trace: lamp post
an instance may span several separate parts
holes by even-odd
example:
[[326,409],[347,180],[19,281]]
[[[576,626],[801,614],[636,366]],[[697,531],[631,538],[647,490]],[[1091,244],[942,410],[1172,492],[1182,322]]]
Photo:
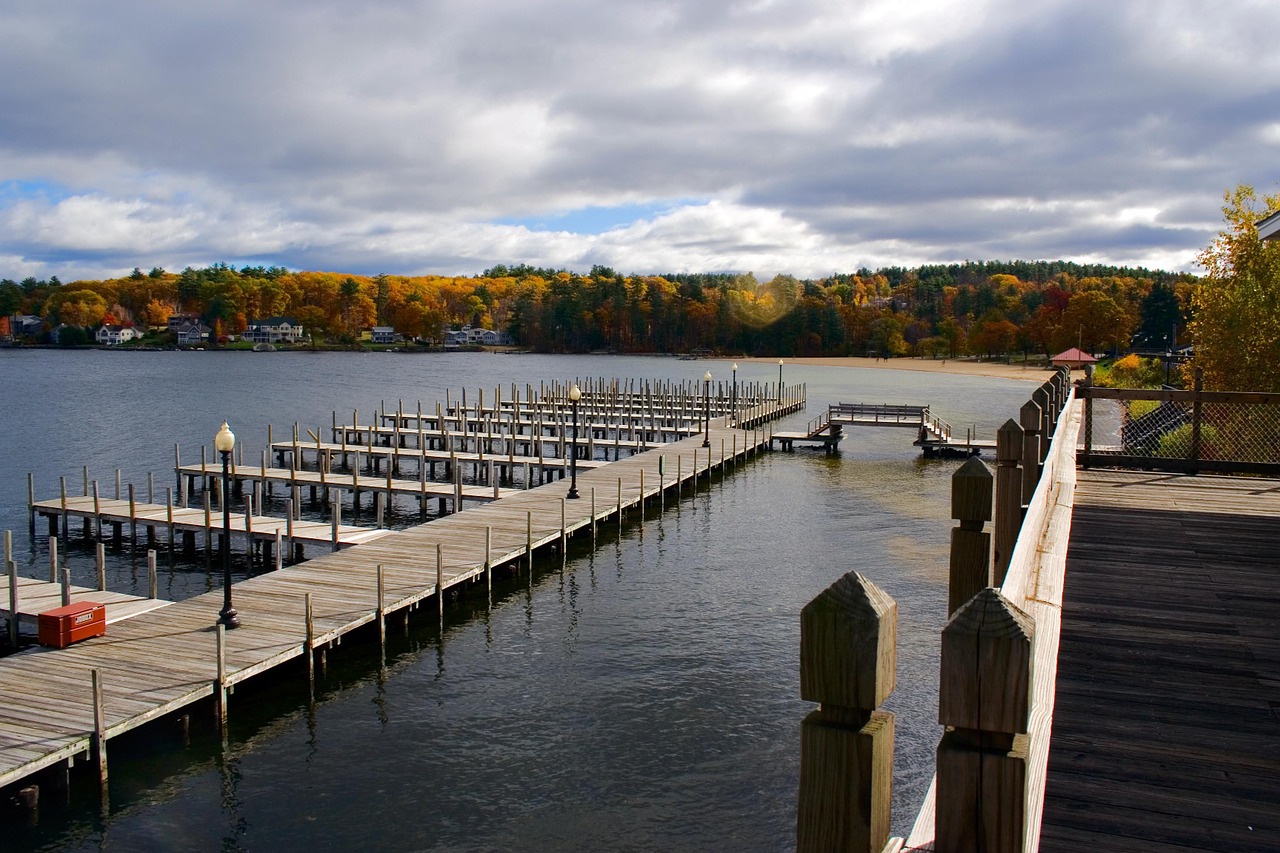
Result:
[[733,426],[737,427],[737,409],[736,405],[737,389],[737,384],[736,375],[738,367],[735,361],[732,365],[732,381],[731,402],[732,422]]
[[778,403],[781,404],[783,395],[783,366],[784,362],[782,358],[778,359],[779,375]]
[[571,485],[566,498],[571,499],[578,499],[580,496],[576,487],[576,469],[578,430],[578,407],[582,394],[578,385],[574,383],[569,390],[568,395],[572,403],[572,416],[573,420],[572,431],[572,439],[570,450]]
[[710,401],[709,394],[710,384],[712,377],[711,373],[707,371],[704,376],[704,419],[706,427],[706,431],[704,441],[702,445],[705,448],[711,448],[709,433],[710,423]]
[[232,607],[231,586],[230,543],[230,458],[235,445],[235,436],[224,420],[214,440],[216,450],[222,455],[222,484],[223,530],[220,549],[223,566],[224,594],[224,604],[218,621],[228,629],[234,629],[240,626],[236,610]]

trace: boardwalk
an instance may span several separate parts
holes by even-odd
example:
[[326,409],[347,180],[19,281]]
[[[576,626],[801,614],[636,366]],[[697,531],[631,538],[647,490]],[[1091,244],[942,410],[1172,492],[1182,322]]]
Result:
[[[446,589],[466,582],[491,580],[492,567],[513,564],[524,571],[538,547],[563,542],[571,534],[593,535],[600,523],[623,524],[629,511],[643,501],[673,501],[716,468],[734,466],[769,443],[765,431],[729,429],[721,422],[702,435],[578,474],[579,500],[565,500],[570,483],[563,480],[456,513],[404,531],[386,532],[380,540],[237,583],[234,602],[243,626],[227,633],[221,655],[214,625],[221,603],[221,592],[194,597],[114,625],[106,635],[62,650],[34,649],[0,660],[0,787],[66,761],[115,736],[210,697],[224,710],[227,688],[285,662],[336,643],[342,635],[372,622],[384,627],[388,613],[407,618],[409,610],[432,596],[443,613]],[[102,712],[96,723],[90,671],[101,674]],[[799,394],[784,407],[790,411],[804,404]]]
[[1260,479],[1121,472],[1080,471],[1067,565],[1055,712],[1040,850],[1045,851],[1280,851],[1280,560],[1275,549],[1280,528],[1280,482]]

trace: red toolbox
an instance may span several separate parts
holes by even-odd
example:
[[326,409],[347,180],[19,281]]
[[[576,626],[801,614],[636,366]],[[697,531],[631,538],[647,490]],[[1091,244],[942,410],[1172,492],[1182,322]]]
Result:
[[94,602],[83,601],[60,607],[38,614],[38,640],[41,645],[62,648],[79,641],[92,637],[100,636],[105,633],[105,606]]

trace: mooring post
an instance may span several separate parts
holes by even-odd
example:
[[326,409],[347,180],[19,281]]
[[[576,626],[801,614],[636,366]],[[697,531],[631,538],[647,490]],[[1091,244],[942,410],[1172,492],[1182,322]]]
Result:
[[96,668],[91,670],[91,681],[94,729],[91,740],[91,757],[98,771],[100,791],[105,805],[107,800],[108,788],[108,770],[106,738],[105,705],[101,672]]
[[304,612],[305,626],[304,655],[306,659],[306,664],[310,696],[314,700],[315,676],[314,639],[314,616],[311,592],[305,592],[304,597]]
[[800,683],[802,699],[821,704],[806,716],[801,727],[800,777],[796,840],[799,853],[814,851],[849,851],[879,853],[889,836],[895,721],[892,713],[878,709],[895,687],[897,607],[894,600],[862,575],[851,571],[805,606],[801,614]]
[[106,591],[105,554],[105,544],[100,542],[95,545],[95,563],[97,583],[97,587],[99,591]]
[[492,594],[492,527],[487,525],[485,529],[485,553],[484,570],[486,581],[487,592],[490,598]]
[[1024,437],[1021,426],[1010,418],[997,432],[997,458],[995,514],[995,546],[993,584],[998,587],[1003,584],[1022,523],[1022,473],[1018,466]]
[[341,510],[340,499],[340,494],[333,494],[330,489],[331,523],[332,552],[339,551],[339,531]]
[[35,535],[35,501],[34,478],[33,472],[28,472],[28,500],[29,522],[29,534],[33,539]]
[[442,624],[444,617],[444,593],[443,570],[442,543],[437,543],[436,548],[436,592],[438,601],[439,617]]
[[214,684],[215,712],[217,722],[221,731],[225,734],[227,719],[226,659],[225,638],[225,626],[220,622],[215,625],[216,643],[216,679]]
[[376,564],[376,604],[375,613],[377,622],[380,652],[380,665],[385,664],[386,652],[386,632],[384,602],[384,569],[382,564]]
[[978,457],[971,457],[952,475],[951,516],[960,523],[952,532],[950,549],[948,613],[953,614],[967,601],[981,590],[991,585],[991,535],[982,528],[992,517],[993,476],[986,466]]
[[941,853],[979,850],[994,853],[1015,853],[1022,851],[1027,817],[1028,726],[1030,713],[1034,620],[992,588],[983,589],[952,616],[942,633],[939,696],[939,723],[947,727],[937,750],[935,849]]
[[58,538],[55,536],[51,536],[48,543],[49,553],[49,582],[53,583],[57,583],[58,561]]
[[18,578],[16,562],[13,558],[12,537],[12,532],[7,529],[4,533],[4,555],[6,572],[8,577],[9,605],[8,632],[11,651],[16,651],[18,647],[18,630],[19,626],[18,613]]
[[526,551],[528,567],[530,574],[532,578],[533,562],[532,527],[532,512],[527,510],[526,517]]

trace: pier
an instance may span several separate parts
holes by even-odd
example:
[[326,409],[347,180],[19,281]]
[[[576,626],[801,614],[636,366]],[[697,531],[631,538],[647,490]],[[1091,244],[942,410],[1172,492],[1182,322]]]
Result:
[[931,412],[927,405],[849,403],[843,402],[829,406],[827,411],[810,420],[803,431],[777,431],[773,436],[784,451],[791,451],[796,444],[820,445],[829,453],[835,452],[844,436],[845,427],[874,427],[907,428],[917,433],[913,445],[920,447],[925,458],[961,458],[980,454],[983,450],[994,451],[997,444],[991,440],[980,440],[970,432],[962,439],[954,433],[951,425]]
[[[109,739],[211,699],[213,715],[224,726],[234,685],[303,657],[311,685],[328,652],[354,630],[373,624],[384,653],[388,623],[404,623],[427,602],[442,621],[450,591],[482,585],[491,591],[494,571],[532,573],[536,555],[549,548],[563,554],[571,537],[588,537],[594,543],[603,526],[642,522],[645,507],[680,500],[717,472],[725,474],[769,447],[767,421],[804,407],[804,387],[796,384],[774,399],[738,395],[727,414],[705,419],[694,435],[578,471],[576,500],[562,478],[534,488],[506,490],[487,502],[402,530],[361,529],[365,540],[301,563],[280,568],[234,584],[234,600],[242,625],[231,632],[216,624],[222,591],[164,605],[113,624],[107,635],[62,649],[31,648],[0,660],[0,788],[24,781],[43,771],[63,774],[87,754],[106,795]],[[220,535],[218,512],[165,505],[162,513],[126,500],[124,509],[95,496],[69,499],[64,495],[50,502],[31,499],[31,517],[48,516],[53,530],[73,517],[85,518],[100,541],[102,525],[128,527],[144,517],[169,532],[168,543],[174,548],[174,531]],[[5,554],[14,611],[28,609],[12,558]],[[267,521],[247,515],[234,534],[267,537]],[[280,527],[292,522],[278,519],[270,540],[281,542]],[[547,394],[562,395],[568,390],[555,384]],[[250,483],[254,469],[247,469],[240,480]],[[711,410],[709,393],[704,399],[704,413]]]
[[[936,775],[908,837],[889,837],[894,716],[880,707],[894,687],[896,604],[869,579],[852,572],[812,601],[802,616],[801,688],[804,699],[822,703],[803,723],[798,850],[921,851],[1268,851],[1280,848],[1280,753],[1277,621],[1280,607],[1274,584],[1276,518],[1280,513],[1280,402],[1265,394],[1149,391],[1072,387],[1060,372],[998,431],[995,470],[972,458],[953,475],[948,621],[942,632]],[[1135,443],[1100,449],[1092,441],[1101,400],[1150,412],[1152,399],[1186,405],[1153,442],[1150,429],[1131,431]],[[1229,476],[1188,475],[1198,468]]]

